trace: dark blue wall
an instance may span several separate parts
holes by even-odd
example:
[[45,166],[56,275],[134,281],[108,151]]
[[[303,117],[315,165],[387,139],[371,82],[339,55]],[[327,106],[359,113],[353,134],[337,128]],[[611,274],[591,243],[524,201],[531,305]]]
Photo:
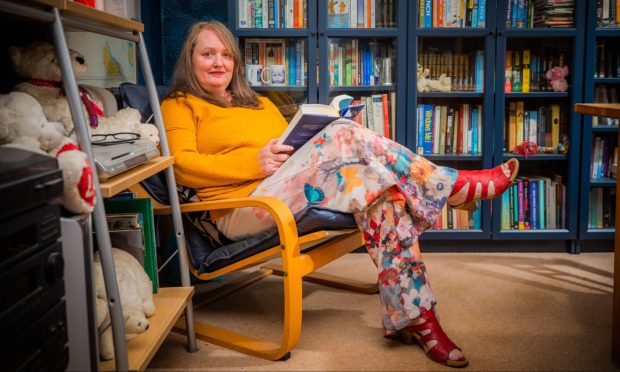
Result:
[[177,60],[179,51],[189,28],[193,23],[200,21],[217,20],[227,24],[228,18],[228,1],[224,0],[156,0],[156,1],[142,1],[142,20],[145,26],[145,43],[149,51],[149,58],[151,62],[156,83],[168,85]]

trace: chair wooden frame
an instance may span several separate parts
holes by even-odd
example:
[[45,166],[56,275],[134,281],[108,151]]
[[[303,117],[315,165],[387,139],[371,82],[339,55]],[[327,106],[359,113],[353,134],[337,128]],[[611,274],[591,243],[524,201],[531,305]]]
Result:
[[[208,300],[212,302],[236,291],[271,274],[283,276],[284,286],[284,310],[282,339],[278,342],[260,339],[228,330],[209,324],[195,322],[196,337],[204,341],[247,354],[269,360],[286,360],[299,340],[302,320],[302,280],[370,294],[378,293],[378,282],[366,283],[346,278],[315,272],[319,268],[356,249],[364,244],[362,233],[357,229],[337,231],[320,231],[298,236],[295,221],[292,213],[286,204],[277,198],[260,196],[213,201],[180,204],[180,213],[247,207],[260,207],[270,213],[276,223],[281,244],[213,272],[200,274],[189,262],[191,274],[200,279],[207,280],[258,265],[277,257],[281,257],[282,266],[272,264],[264,265],[257,270],[238,280]],[[171,214],[171,207],[153,201],[155,214],[162,215]],[[151,197],[142,186],[137,185],[130,188],[140,197]],[[181,318],[173,330],[184,333],[185,321]],[[310,247],[314,248],[306,253],[302,251]]]

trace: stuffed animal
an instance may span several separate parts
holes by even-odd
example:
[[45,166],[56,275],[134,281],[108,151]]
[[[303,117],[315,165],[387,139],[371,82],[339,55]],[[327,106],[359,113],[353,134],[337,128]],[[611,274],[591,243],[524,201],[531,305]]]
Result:
[[12,92],[7,95],[0,95],[0,145],[5,145],[21,147],[31,151],[42,152],[57,158],[59,166],[63,173],[64,191],[61,201],[64,207],[73,213],[88,213],[93,210],[95,201],[95,194],[93,174],[92,168],[85,153],[79,150],[76,144],[62,133],[62,124],[48,122],[39,103],[28,94],[20,92]]
[[427,79],[430,74],[429,69],[424,68],[418,63],[417,72],[417,86],[418,92],[430,92],[434,91],[439,92],[447,92],[451,91],[451,87],[452,83],[450,77],[446,76],[446,74],[441,74],[437,80],[433,79]]
[[553,91],[560,92],[566,92],[568,89],[568,83],[565,78],[569,73],[568,66],[560,67],[557,66],[552,68],[546,72],[545,77],[550,83]]
[[[16,86],[15,90],[27,93],[34,97],[41,105],[46,116],[49,121],[60,122],[64,125],[66,136],[72,132],[73,124],[71,114],[62,83],[62,75],[58,61],[56,57],[54,46],[49,43],[37,42],[24,47],[11,46],[8,51],[16,73],[26,80]],[[104,115],[100,105],[92,100],[85,90],[81,90],[80,94],[84,109],[86,122],[95,128],[98,124],[98,118]],[[81,77],[86,71],[87,66],[84,57],[72,49],[70,55],[72,67],[76,78]]]
[[[65,135],[72,135],[74,125],[62,83],[62,76],[59,64],[56,58],[55,50],[52,44],[37,42],[24,47],[13,46],[9,48],[9,54],[17,74],[26,80],[18,85],[14,89],[29,94],[39,101],[48,120],[62,123],[65,129]],[[123,109],[111,117],[104,117],[103,106],[100,101],[93,99],[86,89],[80,87],[80,97],[85,115],[86,122],[92,134],[104,134],[120,132],[130,132],[139,134],[143,131],[140,126],[140,115],[135,109]],[[79,78],[86,72],[87,66],[85,58],[75,50],[70,50],[71,61],[75,77]],[[153,131],[151,127],[148,140]]]
[[[112,248],[123,316],[125,333],[125,337],[127,341],[146,331],[149,327],[148,317],[154,314],[155,308],[153,301],[151,281],[138,261],[130,254],[120,249]],[[95,292],[97,300],[97,324],[100,336],[100,359],[108,360],[114,358],[114,353],[107,301],[100,256],[98,251],[94,259],[94,270]]]

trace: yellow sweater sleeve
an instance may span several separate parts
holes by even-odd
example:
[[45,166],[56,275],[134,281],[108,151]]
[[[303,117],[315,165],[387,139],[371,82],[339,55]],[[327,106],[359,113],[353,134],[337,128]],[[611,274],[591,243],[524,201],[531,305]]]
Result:
[[162,112],[171,154],[175,156],[175,175],[179,184],[196,189],[201,199],[246,196],[254,189],[247,183],[255,184],[265,176],[259,166],[258,153],[270,139],[279,137],[286,126],[286,122],[274,105],[266,99],[261,99],[264,106],[262,110],[255,110],[235,107],[231,108],[222,108],[208,103],[196,97],[190,96],[185,98],[167,99],[162,104]]

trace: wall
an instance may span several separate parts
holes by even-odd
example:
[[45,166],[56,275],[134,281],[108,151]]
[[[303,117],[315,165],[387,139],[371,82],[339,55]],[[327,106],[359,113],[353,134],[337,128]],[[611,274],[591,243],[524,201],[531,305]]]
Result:
[[145,40],[157,84],[168,85],[177,60],[179,51],[181,47],[188,29],[194,23],[200,21],[217,20],[227,24],[228,18],[228,0],[160,0],[151,2],[142,1],[142,20],[145,26]]

